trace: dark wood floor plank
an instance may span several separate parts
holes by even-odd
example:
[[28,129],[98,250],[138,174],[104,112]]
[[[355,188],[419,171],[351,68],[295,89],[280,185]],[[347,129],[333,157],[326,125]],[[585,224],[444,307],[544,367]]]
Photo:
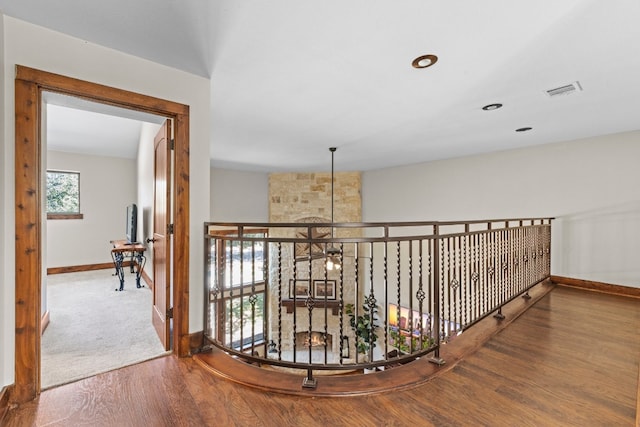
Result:
[[[460,364],[476,375],[485,372],[485,378],[478,382],[489,383],[488,378],[493,378],[495,382],[494,386],[522,396],[526,396],[528,402],[535,403],[535,406],[545,408],[545,413],[553,413],[555,407],[563,407],[563,419],[567,408],[590,408],[588,412],[593,411],[599,414],[606,412],[608,419],[619,421],[614,425],[620,425],[620,416],[616,413],[621,411],[623,418],[633,416],[633,410],[629,411],[629,405],[622,404],[619,399],[625,397],[610,388],[606,389],[602,388],[598,378],[578,370],[553,366],[556,362],[550,359],[542,363],[515,365],[510,357],[495,357],[496,353],[490,354],[490,350],[484,349],[476,356]],[[510,363],[509,367],[505,369],[505,363]]]
[[[243,403],[237,404],[242,391],[234,384],[209,374],[201,369],[190,359],[179,359],[179,365],[186,384],[188,393],[193,397],[204,420],[216,420],[221,425],[227,426],[246,425],[259,426],[264,425],[252,411],[251,406]],[[233,411],[229,410],[230,407],[235,409]]]
[[[531,308],[484,344],[474,342],[473,328],[459,338],[465,356],[437,375],[412,388],[373,395],[334,397],[316,397],[279,394],[252,388],[212,375],[193,359],[161,358],[45,391],[37,400],[10,411],[5,424],[9,426],[140,426],[357,426],[497,426],[632,426],[636,424],[640,395],[640,300],[585,291],[567,287],[558,287],[542,298]],[[384,378],[394,374],[390,369]]]

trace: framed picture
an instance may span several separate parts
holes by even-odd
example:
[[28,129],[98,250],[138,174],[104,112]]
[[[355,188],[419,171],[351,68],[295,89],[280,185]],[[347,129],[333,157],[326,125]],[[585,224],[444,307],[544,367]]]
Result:
[[314,297],[321,300],[325,299],[330,300],[336,300],[336,280],[314,280]]
[[309,294],[311,290],[310,289],[310,281],[307,279],[297,280],[291,279],[289,289],[289,298],[292,299],[306,298]]

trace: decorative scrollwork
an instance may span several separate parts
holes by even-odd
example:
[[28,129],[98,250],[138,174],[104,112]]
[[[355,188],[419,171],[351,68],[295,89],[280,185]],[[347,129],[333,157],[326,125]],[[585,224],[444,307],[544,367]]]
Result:
[[365,303],[369,310],[373,310],[377,305],[377,301],[373,293],[372,293],[365,299]]
[[455,278],[450,282],[450,287],[455,290],[456,289],[460,286],[460,285],[459,281]]
[[305,306],[309,309],[307,310],[312,311],[315,305],[315,301],[312,297],[310,293],[309,292],[305,300]]
[[478,273],[474,271],[471,275],[471,279],[474,283],[478,282],[479,278],[479,274]]
[[423,289],[419,289],[416,293],[416,298],[422,303],[426,297],[426,294]]

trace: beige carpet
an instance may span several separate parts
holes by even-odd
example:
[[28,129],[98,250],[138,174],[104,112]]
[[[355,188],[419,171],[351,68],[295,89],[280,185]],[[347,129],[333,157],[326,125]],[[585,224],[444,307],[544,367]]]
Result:
[[50,315],[50,322],[42,338],[41,347],[41,385],[43,389],[77,380],[163,355],[165,352],[151,323],[152,294],[149,288],[136,288],[134,275],[126,269],[124,292],[116,292],[119,282],[112,269],[75,273],[48,275],[47,280],[47,305]]

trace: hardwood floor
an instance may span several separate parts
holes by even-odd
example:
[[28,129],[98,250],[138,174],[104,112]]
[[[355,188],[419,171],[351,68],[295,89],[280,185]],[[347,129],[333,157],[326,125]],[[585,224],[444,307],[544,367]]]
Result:
[[138,426],[142,425],[155,426],[343,426],[466,426],[470,425],[515,426],[637,426],[639,366],[640,360],[640,300],[559,286],[543,297],[532,307],[473,353],[430,381],[409,390],[364,396],[336,397],[309,397],[270,393],[239,385],[210,374],[189,358],[165,357],[46,391],[37,400],[11,410],[5,422],[6,426]]

